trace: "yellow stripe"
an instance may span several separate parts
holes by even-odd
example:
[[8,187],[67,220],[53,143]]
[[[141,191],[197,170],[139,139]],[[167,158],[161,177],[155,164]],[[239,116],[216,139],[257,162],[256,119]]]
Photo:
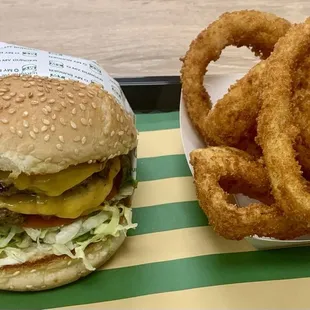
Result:
[[192,177],[175,177],[177,178],[172,178],[150,181],[142,182],[138,184],[138,187],[133,197],[132,207],[144,207],[154,205],[164,204],[187,201],[197,200],[194,186]]
[[144,158],[164,156],[169,155],[184,154],[183,148],[181,140],[180,131],[179,129],[172,129],[168,130],[161,130],[157,131],[141,132],[138,138],[139,142],[137,150],[138,158]]
[[108,269],[132,266],[157,262],[160,262],[197,256],[224,253],[244,252],[256,250],[246,241],[233,241],[227,240],[215,234],[211,227],[196,227],[162,232],[128,237],[126,241],[116,254],[114,258],[109,261],[102,269]]
[[57,310],[66,309],[77,309],[81,310],[92,309],[185,309],[280,309],[309,309],[309,292],[310,278],[303,278],[301,279],[283,280],[235,284],[209,287],[150,295],[136,297],[108,302],[96,303],[85,305],[72,306],[64,308],[57,308]]

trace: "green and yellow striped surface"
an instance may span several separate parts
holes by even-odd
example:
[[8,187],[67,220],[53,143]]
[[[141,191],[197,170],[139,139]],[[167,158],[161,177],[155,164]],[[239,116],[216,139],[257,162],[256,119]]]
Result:
[[138,178],[140,182],[134,198],[134,220],[139,224],[138,228],[130,233],[125,244],[103,269],[73,284],[50,291],[35,293],[20,293],[0,292],[0,309],[48,309],[52,308],[79,309],[109,309],[113,308],[128,309],[144,309],[219,308],[224,309],[257,308],[308,308],[310,303],[308,296],[310,280],[310,247],[290,249],[257,251],[246,241],[229,241],[217,236],[213,231],[197,203],[192,178],[184,156],[180,137],[178,113],[137,115],[137,125],[140,132],[138,154]]

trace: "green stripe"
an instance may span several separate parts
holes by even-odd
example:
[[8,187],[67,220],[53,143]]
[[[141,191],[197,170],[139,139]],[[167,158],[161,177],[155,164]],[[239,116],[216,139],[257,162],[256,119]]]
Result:
[[310,247],[301,248],[277,250],[222,254],[203,256],[172,261],[162,262],[96,272],[92,275],[71,285],[50,291],[37,293],[14,293],[4,292],[0,294],[0,309],[7,309],[38,309],[90,303],[121,299],[151,294],[195,288],[246,282],[301,278],[310,276]]
[[157,130],[172,129],[179,128],[179,112],[168,112],[166,113],[157,113],[137,114],[136,117],[136,125],[139,131],[143,132],[144,131],[152,131]]
[[156,180],[173,177],[178,177],[191,176],[191,173],[187,163],[185,155],[174,155],[164,156],[152,158],[148,158],[138,159],[137,166],[137,177],[139,181],[147,181]]
[[190,201],[188,202],[176,203],[140,208],[133,208],[133,222],[138,223],[138,227],[134,230],[129,230],[127,235],[131,236],[144,234],[183,228],[196,227],[209,225],[207,218],[199,206],[197,201]]

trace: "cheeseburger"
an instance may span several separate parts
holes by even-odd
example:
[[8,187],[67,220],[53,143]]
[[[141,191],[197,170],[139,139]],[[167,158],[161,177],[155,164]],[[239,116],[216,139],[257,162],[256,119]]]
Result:
[[93,271],[109,259],[123,243],[128,229],[136,227],[131,220],[130,198],[135,188],[135,181],[132,177],[132,155],[137,145],[137,133],[132,115],[116,102],[115,98],[95,84],[86,85],[76,81],[46,78],[35,76],[8,76],[0,79],[0,289],[21,291],[28,290],[43,290],[63,285],[77,280]]

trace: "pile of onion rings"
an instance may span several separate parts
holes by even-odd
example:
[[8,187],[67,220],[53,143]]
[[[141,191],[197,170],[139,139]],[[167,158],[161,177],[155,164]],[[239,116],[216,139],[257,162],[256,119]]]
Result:
[[[189,118],[206,145],[203,149],[195,150],[190,154],[198,200],[215,231],[226,238],[239,240],[249,236],[271,237],[279,239],[292,239],[310,233],[310,193],[307,179],[310,175],[310,104],[310,84],[308,85],[310,70],[310,18],[299,24],[292,24],[286,20],[269,13],[245,10],[223,14],[198,35],[182,60],[183,64],[181,71],[182,93]],[[210,98],[203,84],[207,66],[210,62],[219,58],[222,50],[229,45],[250,47],[262,60],[228,90],[228,93],[211,108]],[[245,207],[239,207],[228,201],[228,194],[242,193],[260,201]]]

